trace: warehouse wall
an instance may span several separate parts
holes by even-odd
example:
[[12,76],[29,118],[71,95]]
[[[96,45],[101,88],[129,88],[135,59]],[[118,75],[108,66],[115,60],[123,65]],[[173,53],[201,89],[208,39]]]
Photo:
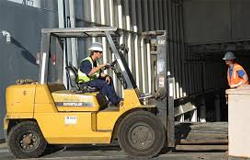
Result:
[[250,7],[250,1],[244,0],[184,0],[183,3],[184,23],[185,33],[185,42],[191,44],[205,44],[227,42],[236,41],[249,40],[250,36],[250,22],[246,20],[250,15],[249,5]]
[[24,78],[28,78],[36,80],[38,79],[38,66],[35,64],[36,60],[36,53],[38,53],[40,49],[40,33],[41,28],[48,27],[57,27],[58,25],[57,10],[51,10],[56,8],[46,8],[46,5],[42,9],[30,7],[15,3],[6,1],[0,1],[0,31],[5,30],[11,34],[11,38],[12,42],[9,44],[6,43],[6,39],[0,33],[0,56],[1,54],[0,63],[0,106],[1,110],[0,117],[0,139],[4,139],[3,126],[3,119],[5,115],[5,90],[8,85],[14,84],[17,79]]

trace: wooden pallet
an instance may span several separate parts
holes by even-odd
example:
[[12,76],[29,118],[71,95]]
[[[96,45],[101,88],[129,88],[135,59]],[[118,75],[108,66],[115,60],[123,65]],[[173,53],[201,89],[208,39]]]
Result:
[[228,150],[228,123],[226,122],[209,122],[207,123],[180,123],[176,124],[175,129],[176,146],[175,149],[177,151],[224,151]]

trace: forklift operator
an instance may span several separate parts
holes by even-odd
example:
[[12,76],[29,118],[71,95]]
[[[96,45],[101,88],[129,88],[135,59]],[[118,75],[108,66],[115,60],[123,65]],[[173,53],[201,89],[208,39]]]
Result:
[[89,57],[86,58],[82,60],[80,64],[80,68],[78,70],[78,82],[82,85],[86,85],[100,89],[100,92],[107,96],[109,101],[113,104],[120,107],[123,105],[123,99],[118,96],[115,91],[111,77],[101,71],[102,68],[109,65],[110,64],[104,64],[100,65],[98,64],[98,60],[102,57],[103,53],[103,49],[102,44],[98,42],[94,42],[88,50],[91,52]]

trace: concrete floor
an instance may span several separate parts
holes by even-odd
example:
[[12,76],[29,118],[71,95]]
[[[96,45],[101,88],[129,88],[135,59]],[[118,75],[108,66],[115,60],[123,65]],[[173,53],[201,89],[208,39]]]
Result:
[[[52,151],[53,150],[48,150],[48,153],[37,159],[46,160],[58,160],[70,160],[68,159],[77,160],[75,159],[84,160],[115,160],[120,159],[118,160],[137,159],[127,156],[119,147],[115,146],[108,147],[98,146],[70,146],[66,147],[62,147]],[[171,160],[226,160],[228,159],[227,154],[226,152],[173,152],[169,153],[163,153],[156,157],[151,159],[156,160],[162,160],[166,159]],[[0,145],[0,159],[3,160],[8,160],[15,159],[9,151],[6,144],[4,143]]]

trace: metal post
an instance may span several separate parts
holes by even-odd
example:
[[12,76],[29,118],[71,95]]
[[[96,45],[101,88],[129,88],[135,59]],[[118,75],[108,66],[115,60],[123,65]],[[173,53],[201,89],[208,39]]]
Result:
[[[180,122],[184,122],[185,120],[185,116],[186,115],[182,114],[176,117],[176,121]],[[179,108],[181,113],[185,113],[184,112],[182,105],[180,105]]]
[[220,108],[220,95],[217,93],[216,92],[215,99],[215,105],[216,119],[217,122],[221,120],[221,118],[220,113],[221,115]]
[[95,22],[95,18],[96,20],[95,15],[95,11],[94,0],[90,0],[90,7],[91,11],[90,9],[91,16],[90,14],[91,17],[90,18],[91,22]]
[[141,42],[141,60],[142,66],[141,64],[142,69],[141,67],[142,71],[142,76],[141,74],[142,78],[142,92],[145,93],[146,92],[145,79],[145,56],[144,58],[145,54],[144,56],[145,52],[144,45],[144,40],[142,37]]
[[49,56],[50,34],[46,33],[42,33],[41,42],[41,62],[39,70],[39,83],[42,84],[47,83],[48,72]]
[[118,26],[119,28],[123,28],[123,24],[122,13],[122,7],[121,0],[117,0],[117,3],[118,7],[117,5],[118,9]]
[[[168,33],[169,45],[168,49],[170,62],[169,60],[170,66],[169,68],[170,72],[170,76],[173,77],[175,76],[175,62],[174,64],[175,60],[174,53],[173,36],[173,32],[174,28],[173,28],[172,7],[172,2],[169,0],[167,2],[167,7],[168,15],[167,13],[168,19]],[[174,99],[176,97],[175,93],[174,95]]]
[[[129,7],[129,2],[128,0],[124,0],[125,3],[123,4],[125,4],[124,7],[125,8],[124,11],[126,18],[126,30],[129,30],[130,32],[131,28],[131,20],[130,16],[129,12],[130,14]],[[132,47],[131,40],[131,33],[128,33],[127,44],[130,49],[128,53],[128,64],[131,71],[132,69],[132,56],[131,47],[132,49],[131,45]]]
[[164,1],[160,0],[158,2],[158,10],[155,11],[158,12],[159,16],[159,29],[162,30],[163,30],[164,26],[163,28],[164,24],[164,18],[162,18],[166,15],[163,13],[163,10],[166,10],[166,8],[163,9],[163,2]]
[[[110,22],[110,26],[114,26],[114,4],[113,0],[109,0],[109,14]],[[117,92],[117,79],[115,73],[113,72],[112,74],[114,86],[114,87]],[[112,61],[116,60],[115,59],[115,56],[113,52],[111,57]]]
[[[138,23],[134,23],[137,25],[139,31],[142,31],[143,29],[142,30],[143,26],[142,28],[143,23],[142,25],[142,18],[143,20],[142,15],[143,12],[142,11],[142,0],[137,0],[135,1],[133,0],[131,1],[136,3],[136,10],[137,12],[136,13],[138,17],[137,21],[136,22]],[[145,0],[143,0],[144,3]]]
[[200,111],[200,122],[206,122],[206,110],[205,97],[201,97],[200,100],[201,98]]
[[[63,48],[63,47],[60,41],[57,37],[53,37],[56,38],[56,51],[57,55],[59,55],[56,59],[56,83],[63,83],[63,77],[64,69],[63,65],[64,61],[64,57],[62,56],[64,51]],[[68,84],[67,87],[68,89]]]
[[[121,0],[117,0],[118,14],[118,27],[122,29],[124,28],[123,25],[124,25],[123,22],[123,18],[122,13],[123,13]],[[121,86],[119,87],[117,87],[119,93],[122,94],[123,94],[123,86],[122,86],[117,83],[117,85]],[[123,33],[120,38],[119,42],[120,44],[124,43],[124,36],[123,34],[125,33]],[[120,89],[122,90],[119,90]]]
[[[72,49],[71,40],[70,38],[65,38],[66,42],[66,53],[68,58],[66,59],[69,60],[65,63],[72,62],[72,51],[71,47]],[[70,20],[69,18],[70,12],[69,5],[69,1],[64,1],[65,3],[65,7],[64,5],[65,11],[65,20],[66,24],[65,28],[70,28],[71,26]]]
[[[109,63],[107,61],[107,42],[105,37],[102,37],[103,51],[103,64]],[[104,73],[107,74],[107,70],[105,70]]]
[[154,30],[159,30],[159,10],[158,6],[159,0],[154,0],[153,2],[154,6],[153,4],[154,19],[155,20],[154,23],[155,25]]
[[[92,23],[93,21],[93,24],[96,20],[95,6],[94,0],[90,0],[90,14],[91,12],[90,19]],[[96,42],[96,38],[94,36],[92,39],[92,43],[95,42]]]
[[113,0],[109,0],[109,12],[110,18],[109,16],[110,20],[110,26],[112,26],[113,28],[114,24],[114,17],[113,19],[114,13],[113,12],[114,6],[113,8],[114,5]]
[[[100,3],[101,19],[101,24],[104,25],[106,24],[106,21],[105,14],[106,16],[104,2],[106,0],[101,0]],[[106,64],[107,62],[107,58],[108,60],[107,55],[107,42],[105,37],[102,37],[103,51],[103,64]],[[105,70],[104,73],[107,74],[107,70]]]
[[[135,66],[135,76],[137,87],[140,88],[140,82],[139,84],[140,80],[139,82],[140,77],[139,72],[139,54],[138,56],[139,52],[138,37],[137,33],[136,35],[135,33],[134,46],[134,53],[135,58],[134,62]],[[131,29],[135,32],[139,31],[138,30],[137,23],[138,25],[137,20],[136,13],[137,13],[140,20],[141,16],[141,7],[140,0],[139,1],[139,2],[133,0],[132,2],[131,0],[132,12],[132,18],[133,22],[132,26],[133,28]],[[140,3],[139,4],[137,8],[138,12],[136,12],[136,3]]]
[[42,54],[42,59],[41,63],[42,62],[40,66],[40,81],[39,79],[40,84],[43,84],[47,82],[48,67],[47,64],[48,66],[48,53],[44,52]]
[[[76,67],[78,66],[77,59],[78,61],[78,56],[77,47],[76,38],[71,38],[71,50],[72,54],[71,52],[72,56],[72,65]],[[75,28],[75,8],[74,10],[75,5],[74,0],[70,0],[69,3],[69,8],[70,20],[71,28]]]
[[[198,121],[197,118],[197,109],[193,109],[195,110],[191,111],[191,117],[190,121],[193,122],[197,122]],[[193,104],[193,108],[197,108],[194,106]]]
[[176,49],[178,64],[178,85],[179,85],[177,89],[178,89],[179,95],[179,97],[183,97],[182,84],[182,71],[183,73],[182,69],[181,56],[181,50],[180,33],[180,25],[179,10],[179,8],[180,10],[179,5],[175,4],[174,3],[175,13],[175,17],[176,21],[175,19],[176,25]]
[[137,36],[136,34],[134,43],[135,51],[135,73],[136,77],[135,75],[136,81],[136,85],[137,83],[138,88],[140,88],[140,79],[139,68],[139,64],[138,66],[139,62],[139,54],[138,47],[139,49],[138,40],[138,34]]
[[59,28],[65,28],[64,13],[64,0],[58,0],[58,16],[59,24]]
[[148,0],[148,8],[149,12],[148,10],[149,16],[149,23],[150,29],[151,31],[155,30],[155,26],[154,28],[155,23],[154,18],[155,20],[154,13],[154,4],[153,6],[154,1],[153,3],[154,0]]
[[167,124],[167,128],[168,142],[167,146],[170,147],[174,147],[175,145],[175,125],[174,102],[174,79],[169,77],[167,82],[169,86],[168,91],[169,93],[167,101],[167,118],[168,116]]
[[131,71],[132,69],[132,54],[131,50],[132,46],[131,48],[132,45],[131,40],[131,33],[128,33],[127,44],[129,49],[128,54],[128,64]]
[[145,31],[149,31],[149,20],[148,16],[149,18],[148,7],[148,3],[147,5],[148,0],[143,0],[140,2],[142,2],[144,6],[142,7],[143,9],[143,16],[144,14],[143,19],[144,17],[143,30]]
[[[114,87],[117,93],[117,80],[116,75],[113,71],[113,75],[112,73]],[[112,54],[112,58],[111,56],[113,62],[115,60],[115,56],[113,52]]]
[[180,5],[179,13],[180,17],[180,30],[181,34],[180,32],[181,36],[181,56],[182,72],[182,78],[183,82],[182,80],[183,90],[183,95],[184,97],[188,95],[186,93],[187,91],[187,87],[186,89],[187,82],[186,84],[185,68],[184,61],[185,57],[184,53],[185,55],[184,40],[184,33],[183,28],[184,30],[183,19],[184,15],[183,14],[183,7],[184,6]]
[[[65,7],[64,0],[58,0],[58,14],[59,28],[64,28],[66,27],[65,18]],[[67,65],[67,60],[66,49],[64,49],[63,52],[63,67],[64,69]],[[67,81],[66,70],[63,70],[63,84],[66,86],[68,86]],[[67,48],[66,41],[65,42],[63,45],[63,48]]]
[[176,16],[176,12],[175,3],[174,1],[170,1],[172,2],[171,5],[172,22],[172,33],[173,49],[174,65],[174,70],[175,84],[176,88],[175,89],[175,93],[176,91],[175,97],[178,98],[180,97],[179,86],[179,65],[178,52],[177,31]]
[[147,65],[148,79],[148,93],[151,93],[152,91],[152,83],[151,76],[152,78],[151,69],[151,55],[150,48],[150,44],[151,43],[147,42]]

